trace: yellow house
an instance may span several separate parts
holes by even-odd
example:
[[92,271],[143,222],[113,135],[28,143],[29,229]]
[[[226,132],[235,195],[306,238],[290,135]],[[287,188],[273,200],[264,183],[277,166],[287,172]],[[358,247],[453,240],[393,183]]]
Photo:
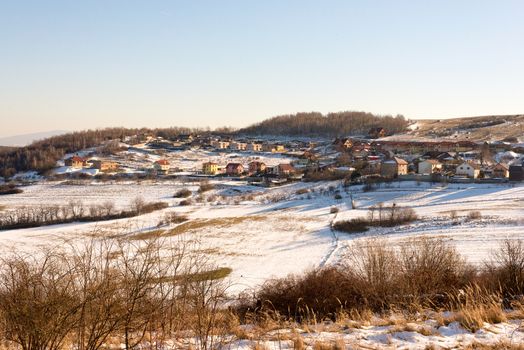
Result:
[[219,173],[219,166],[217,163],[211,162],[205,162],[207,163],[203,163],[203,173],[209,175],[215,175]]

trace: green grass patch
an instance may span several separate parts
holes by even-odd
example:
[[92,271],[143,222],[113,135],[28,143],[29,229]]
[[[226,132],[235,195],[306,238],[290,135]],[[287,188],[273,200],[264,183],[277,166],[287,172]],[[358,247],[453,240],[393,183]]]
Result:
[[213,280],[217,280],[222,279],[230,275],[232,271],[232,269],[228,267],[221,267],[216,269],[195,273],[176,276],[171,276],[159,278],[154,282],[162,282],[164,283],[186,281],[189,282],[199,282]]

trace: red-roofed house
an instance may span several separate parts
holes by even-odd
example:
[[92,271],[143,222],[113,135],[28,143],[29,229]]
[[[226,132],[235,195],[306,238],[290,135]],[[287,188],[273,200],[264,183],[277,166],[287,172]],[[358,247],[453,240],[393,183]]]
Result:
[[238,163],[228,163],[226,167],[226,174],[230,176],[236,176],[240,175],[244,172],[244,168],[242,164]]
[[168,160],[164,159],[160,159],[160,160],[155,161],[154,165],[154,169],[159,172],[164,173],[168,173],[170,168],[170,165]]
[[83,158],[76,155],[75,156],[65,159],[64,162],[65,166],[69,166],[75,168],[81,168],[85,166],[86,164],[86,159]]

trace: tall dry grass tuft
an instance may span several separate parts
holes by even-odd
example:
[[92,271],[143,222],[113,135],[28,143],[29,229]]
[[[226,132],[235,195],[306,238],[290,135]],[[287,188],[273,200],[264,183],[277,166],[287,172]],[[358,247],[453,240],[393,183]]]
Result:
[[497,294],[491,292],[480,286],[475,284],[465,288],[458,293],[449,296],[450,302],[449,308],[456,311],[456,320],[465,328],[473,332],[475,332],[483,327],[485,323],[497,324],[507,320],[505,313],[502,306],[502,298]]

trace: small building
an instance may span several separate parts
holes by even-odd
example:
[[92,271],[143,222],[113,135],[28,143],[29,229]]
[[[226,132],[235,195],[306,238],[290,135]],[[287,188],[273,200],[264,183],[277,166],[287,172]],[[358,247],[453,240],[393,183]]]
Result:
[[226,167],[226,174],[230,176],[235,176],[242,175],[244,171],[244,168],[242,164],[238,163],[228,163]]
[[287,176],[293,174],[295,171],[294,167],[291,164],[287,163],[285,164],[279,164],[277,167],[277,175],[282,176]]
[[406,175],[408,172],[408,162],[401,158],[393,157],[392,159],[382,162],[380,172],[381,172],[381,176],[389,178],[395,178],[399,175]]
[[353,145],[353,141],[349,138],[336,138],[333,144],[334,144],[335,147],[340,150],[346,150],[350,149]]
[[94,160],[90,160],[91,166],[91,168],[96,169],[102,172],[110,171],[114,171],[118,169],[119,167],[118,163],[112,161]]
[[515,164],[509,166],[509,180],[512,181],[523,181],[524,179],[524,168],[522,164]]
[[167,173],[169,172],[170,166],[169,161],[165,159],[161,159],[156,161],[155,162],[153,166],[153,167],[157,172],[166,174]]
[[228,149],[230,145],[230,142],[226,141],[212,141],[210,145],[217,149]]
[[369,138],[375,139],[385,137],[386,135],[386,131],[384,128],[380,127],[374,127],[376,128],[371,128],[368,133]]
[[249,170],[248,170],[250,174],[259,174],[265,172],[266,168],[267,167],[265,163],[258,161],[254,161],[249,163]]
[[418,163],[418,173],[421,174],[431,174],[439,172],[442,170],[442,162],[441,164],[438,160],[432,159],[427,159],[429,160],[425,160]]
[[76,155],[74,156],[73,156],[64,160],[65,167],[66,166],[67,166],[75,168],[82,168],[87,164],[86,159],[83,158]]
[[263,151],[268,152],[274,153],[278,153],[285,152],[285,148],[283,145],[275,144],[264,144],[263,147]]
[[219,173],[219,167],[218,163],[212,162],[205,162],[204,164],[203,162],[202,169],[203,173],[207,175],[215,175]]
[[235,142],[235,141],[230,143],[230,148],[231,150],[242,151],[246,150],[247,146],[247,144],[242,142]]
[[247,145],[247,150],[253,152],[261,152],[263,147],[262,148],[262,144],[256,143],[250,143],[248,144]]
[[474,179],[479,177],[480,173],[480,166],[476,164],[466,162],[456,167],[455,174],[458,175],[463,176],[467,176],[468,178],[472,178]]
[[492,170],[492,177],[495,178],[508,178],[509,176],[509,168],[506,164],[502,163],[499,163],[495,165]]

